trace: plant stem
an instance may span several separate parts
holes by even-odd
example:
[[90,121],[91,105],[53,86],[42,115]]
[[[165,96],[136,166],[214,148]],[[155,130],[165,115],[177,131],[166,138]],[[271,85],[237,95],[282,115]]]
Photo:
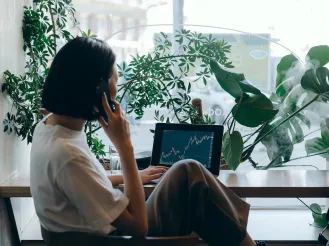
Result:
[[88,122],[87,121],[84,127],[84,132],[87,133]]
[[[180,124],[181,122],[181,121],[177,114],[176,108],[175,107],[174,102],[172,99],[172,104],[171,102],[174,112],[175,116],[177,119]],[[167,92],[171,100],[172,98],[172,97],[165,84],[159,79],[159,82],[166,88],[166,92]]]
[[51,1],[49,1],[49,6],[48,4],[49,11],[51,18],[51,20],[53,28],[52,27],[53,35],[54,35],[53,37],[54,51],[55,56],[56,54],[57,47],[56,40],[56,28],[54,18],[51,7]]
[[315,165],[283,165],[283,164],[293,161],[306,158],[319,155],[326,153],[328,153],[328,149],[327,149],[324,151],[319,152],[312,154],[303,156],[294,158],[284,162],[280,163],[275,163],[278,164],[282,164],[281,166],[273,167],[268,166],[270,165],[266,166],[258,166],[261,167],[266,167],[266,169],[273,168],[279,168],[293,166],[309,166],[313,167],[317,169],[319,169],[314,166]]
[[233,120],[233,116],[232,116],[228,119],[227,123],[227,127],[230,128],[230,122],[232,118]]
[[224,120],[222,125],[224,125],[226,121],[232,112],[233,108],[232,108],[229,113]]
[[250,138],[260,131],[264,126],[263,124],[262,126],[258,128],[255,132],[242,136],[245,137],[250,136],[244,141],[244,145],[248,140],[249,142]]
[[35,55],[32,47],[30,43],[28,46],[31,54],[31,58],[32,58],[34,64],[36,62]]
[[311,212],[318,215],[323,215],[319,213],[314,211],[315,210],[311,210],[313,209],[309,206],[303,201],[298,197],[296,197],[299,201],[305,205]]
[[322,151],[312,154],[303,156],[294,158],[284,162],[282,163],[284,164],[292,161],[301,159],[310,157],[320,155],[326,153],[328,153],[328,149],[324,150],[326,151]]
[[89,132],[89,137],[93,136],[92,135],[92,123],[90,122],[86,123],[88,124]]
[[90,137],[91,135],[92,134],[94,133],[103,127],[100,126],[94,129],[95,130],[90,131]]
[[281,167],[300,167],[298,166],[307,167],[312,167],[316,169],[316,170],[320,170],[320,169],[313,165],[284,165]]

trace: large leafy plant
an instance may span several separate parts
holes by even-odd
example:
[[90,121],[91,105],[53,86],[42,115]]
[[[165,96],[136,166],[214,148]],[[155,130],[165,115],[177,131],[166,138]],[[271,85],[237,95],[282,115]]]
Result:
[[[192,107],[190,94],[193,82],[202,81],[206,85],[211,76],[215,76],[220,86],[235,99],[236,103],[224,121],[226,128],[223,141],[223,157],[227,166],[234,170],[243,162],[249,160],[256,169],[264,169],[280,167],[291,160],[294,144],[303,142],[306,135],[302,126],[311,127],[311,121],[305,113],[310,105],[317,102],[326,102],[328,85],[325,83],[326,69],[322,67],[328,62],[327,46],[320,46],[314,47],[307,53],[307,62],[301,62],[293,54],[283,57],[277,67],[276,92],[268,97],[248,81],[243,74],[235,73],[230,70],[233,66],[228,57],[230,46],[226,41],[210,36],[184,29],[176,32],[174,37],[161,32],[155,40],[155,47],[153,51],[145,55],[132,56],[132,60],[128,63],[124,62],[118,67],[119,75],[125,82],[119,90],[121,94],[121,101],[128,96],[128,113],[134,113],[137,119],[142,117],[146,108],[156,105],[155,119],[159,121],[189,123],[214,124],[207,115],[203,118],[198,118],[197,110]],[[266,165],[259,166],[251,157],[253,150],[257,144],[262,144],[266,147],[270,162]],[[309,146],[314,142],[312,149],[323,150],[324,142],[323,138],[306,141],[306,152],[314,155]],[[236,128],[237,123],[251,129],[258,128],[249,134],[243,135]],[[173,41],[178,45],[177,51],[173,51]]]
[[[30,7],[24,7],[24,13],[22,30],[24,43],[23,48],[26,53],[26,71],[24,75],[16,75],[8,71],[3,72],[5,80],[1,88],[2,92],[8,95],[12,102],[12,110],[8,112],[4,121],[4,132],[16,134],[24,140],[25,139],[31,144],[34,129],[37,123],[41,120],[43,116],[40,110],[41,106],[41,95],[44,82],[49,70],[48,66],[52,59],[56,54],[59,43],[67,41],[73,38],[70,32],[70,28],[78,28],[78,23],[74,16],[75,10],[70,0],[59,0],[55,1],[49,0],[33,0],[34,8]],[[95,129],[98,126],[90,122],[86,124],[85,131],[88,137],[88,143],[91,149],[98,158],[105,155],[104,148],[104,144],[97,138]],[[81,31],[81,35],[93,36],[89,30],[87,33]]]
[[[224,90],[231,94],[236,100],[236,104],[233,108],[232,113],[232,123],[229,124],[229,130],[225,133],[223,147],[223,151],[225,160],[231,168],[235,170],[239,163],[249,159],[255,168],[260,169],[288,166],[284,164],[293,160],[319,155],[325,158],[329,158],[329,118],[327,117],[329,88],[328,80],[329,72],[325,66],[329,61],[329,46],[321,45],[310,49],[306,57],[304,62],[299,61],[293,54],[283,57],[277,67],[276,93],[268,99],[258,91],[250,86],[246,87],[244,76],[228,72],[222,68],[216,62],[212,62],[212,70],[216,75],[218,81]],[[267,151],[270,161],[268,165],[260,166],[252,160],[250,156],[256,144],[262,143],[267,147]],[[325,227],[328,223],[326,213],[322,213],[321,207],[317,204],[312,203],[309,207],[302,201],[311,211],[314,221],[311,225],[319,227]],[[251,136],[258,134],[251,144],[245,146],[249,139],[242,141],[243,138],[239,132],[234,130],[234,121],[249,127],[253,126],[260,127]],[[312,134],[317,131],[320,131],[320,137],[316,137],[305,141],[305,147],[307,155],[293,159],[291,158],[295,143],[302,143],[308,135]],[[306,115],[307,111],[313,111],[321,107],[325,109],[316,112],[321,119],[314,124],[319,124],[316,130],[306,134],[300,124],[304,124],[307,128],[311,128],[311,121]]]
[[[329,90],[328,79],[328,69],[324,67],[329,61],[329,47],[324,45],[311,48],[307,55],[305,63],[300,61],[294,56],[290,55],[283,57],[277,67],[277,86],[276,93],[272,95],[268,98],[257,89],[248,83],[243,74],[239,74],[228,71],[217,62],[212,60],[210,63],[212,72],[216,75],[217,80],[224,90],[234,97],[236,102],[231,112],[231,115],[228,121],[228,129],[224,136],[223,149],[224,158],[227,163],[234,171],[240,163],[249,159],[255,168],[260,169],[265,169],[285,166],[283,165],[291,160],[294,144],[303,142],[309,134],[305,134],[301,126],[303,124],[310,129],[312,121],[304,114],[310,109],[310,105],[318,103],[325,104],[328,102],[328,94]],[[308,157],[316,155],[320,155],[326,158],[328,157],[329,144],[328,140],[329,134],[327,123],[326,114],[323,114],[321,123],[318,130],[321,130],[321,138],[316,138],[305,141],[306,156],[300,158]],[[251,158],[251,154],[254,148],[259,142],[266,146],[270,162],[268,165],[259,166]],[[248,127],[258,127],[258,129],[248,136],[242,136],[239,132],[235,130],[235,122]]]

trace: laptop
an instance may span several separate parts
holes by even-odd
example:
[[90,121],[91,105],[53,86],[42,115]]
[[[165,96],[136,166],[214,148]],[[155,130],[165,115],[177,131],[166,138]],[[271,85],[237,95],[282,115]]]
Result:
[[[184,124],[162,123],[156,123],[153,147],[151,161],[151,165],[155,166],[159,165],[164,166],[171,167],[178,161],[185,159],[193,159],[199,162],[214,175],[218,176],[219,172],[223,133],[223,125],[204,125]],[[152,181],[152,183],[156,183],[162,178]]]

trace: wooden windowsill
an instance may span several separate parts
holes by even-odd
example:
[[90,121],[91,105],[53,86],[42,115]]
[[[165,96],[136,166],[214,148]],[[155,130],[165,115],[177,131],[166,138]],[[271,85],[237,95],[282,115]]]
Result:
[[[296,197],[310,197],[314,198],[323,197],[329,197],[329,170],[268,170],[238,171],[234,172],[232,171],[222,170],[219,175],[218,178],[222,183],[238,195],[242,197],[246,197],[250,198],[255,197],[271,198]],[[30,180],[27,174],[18,173],[6,182],[0,186],[0,197],[30,197]],[[144,185],[145,192],[148,196],[153,190],[156,185]],[[120,185],[118,188],[123,189]]]

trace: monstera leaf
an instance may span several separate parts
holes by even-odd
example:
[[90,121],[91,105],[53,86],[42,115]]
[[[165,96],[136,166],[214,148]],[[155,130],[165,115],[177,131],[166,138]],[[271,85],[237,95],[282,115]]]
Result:
[[329,73],[328,69],[324,67],[320,67],[316,69],[310,69],[306,71],[301,79],[301,85],[304,89],[312,92],[320,96],[323,101],[327,102],[329,98],[329,86],[327,82],[328,77]]
[[305,148],[308,155],[313,154],[313,155],[318,154],[323,157],[325,158],[329,158],[329,118],[328,118],[320,122],[321,130],[321,138],[319,137],[307,140],[305,144]]
[[223,143],[223,151],[224,159],[227,164],[232,170],[236,170],[240,163],[240,159],[242,154],[243,148],[243,141],[240,132],[236,131],[234,131],[230,134],[229,130],[224,134]]
[[[296,65],[300,63],[297,57],[292,54],[284,56],[280,61],[277,67],[276,91],[276,94],[281,97],[284,97],[290,90],[294,84],[293,82],[293,78],[286,77],[288,70]],[[315,46],[310,49],[307,55],[305,60],[307,61],[309,60],[315,68],[321,67],[325,65],[329,62],[329,45],[318,45],[320,46]]]
[[321,138],[317,137],[312,139],[306,140],[305,144],[305,148],[308,156],[309,155],[313,154],[314,155],[320,154],[319,155],[324,158],[329,158],[329,146],[326,144],[324,142]]
[[298,62],[298,59],[292,54],[285,56],[282,58],[277,66],[277,70],[276,87],[276,94],[281,97],[283,97],[287,92],[287,91],[284,87],[283,82],[286,81],[286,83],[290,81],[289,80],[285,80],[286,74],[289,69]]
[[307,55],[307,56],[311,62],[315,65],[322,66],[326,65],[329,61],[329,46],[325,45],[318,45],[320,46],[315,46],[310,49]]
[[[283,163],[289,161],[291,157],[294,147],[294,143],[300,143],[304,141],[304,133],[300,123],[304,123],[309,129],[311,126],[311,122],[301,111],[292,117],[280,126],[275,129],[261,140],[262,144],[267,148],[267,152],[270,162],[266,167],[263,167],[263,169],[267,169],[273,167],[277,167],[282,166]],[[259,137],[261,137],[271,130],[277,126],[284,120],[291,116],[293,114],[286,108],[282,109],[273,121],[271,121],[275,123],[268,125],[260,132]],[[294,110],[295,111],[299,109],[297,106]]]
[[278,112],[278,110],[275,110],[272,103],[265,95],[261,94],[262,95],[252,95],[245,98],[242,102],[238,104],[233,107],[232,112],[233,117],[236,121],[242,125],[250,127],[256,127],[272,119]]

